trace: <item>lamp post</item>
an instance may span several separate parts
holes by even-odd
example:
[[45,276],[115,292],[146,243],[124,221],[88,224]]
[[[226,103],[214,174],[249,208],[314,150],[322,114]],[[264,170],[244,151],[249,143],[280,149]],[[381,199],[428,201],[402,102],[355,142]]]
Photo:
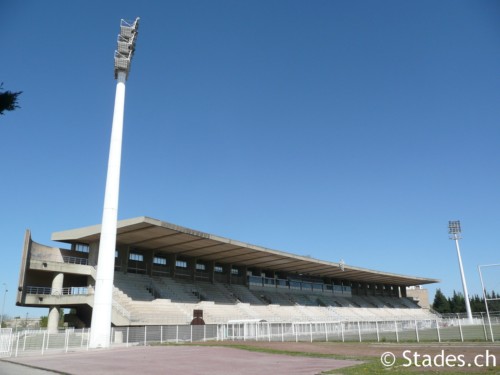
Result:
[[450,239],[455,241],[461,277],[464,294],[465,304],[467,313],[468,321],[471,325],[473,322],[472,315],[471,311],[470,304],[466,282],[461,256],[459,245],[459,242],[461,231],[460,221],[449,221],[449,229]]
[[3,323],[4,312],[5,300],[7,292],[8,292],[6,283],[2,283],[2,284],[4,288],[4,292],[2,306],[0,318],[0,330],[1,330]]
[[121,21],[114,61],[114,74],[117,81],[112,128],[104,202],[97,268],[89,347],[94,348],[107,348],[110,344],[110,335],[112,308],[113,284],[116,240],[120,171],[125,94],[125,84],[130,70],[131,60],[134,53],[139,23],[139,17],[133,22]]

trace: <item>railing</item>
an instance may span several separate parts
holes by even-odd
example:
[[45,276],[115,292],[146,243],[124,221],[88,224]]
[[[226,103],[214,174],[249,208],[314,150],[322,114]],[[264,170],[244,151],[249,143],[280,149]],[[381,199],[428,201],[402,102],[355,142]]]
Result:
[[55,288],[45,287],[27,286],[25,289],[27,294],[40,295],[86,295],[90,294],[88,287],[75,287]]
[[248,276],[248,282],[250,289],[255,288],[263,288],[265,289],[269,288],[288,289],[291,291],[301,291],[332,294],[335,296],[346,296],[350,297],[352,294],[352,290],[350,286],[344,286],[307,281],[269,278],[265,277],[252,275],[253,276]]
[[[167,325],[120,327],[111,328],[111,346],[147,345],[151,343],[166,343],[201,342],[209,340],[226,341],[241,340],[245,341],[306,342],[422,342],[452,342],[483,341],[497,343],[500,337],[500,323],[494,324],[491,330],[485,328],[488,324],[484,321],[475,325],[451,325],[447,320],[368,322],[364,321],[346,322],[339,321],[286,323],[254,321],[236,321],[232,323],[193,326],[189,325]],[[60,353],[77,350],[88,350],[90,329],[70,329],[53,334],[44,329],[14,332],[10,329],[1,329],[0,334],[0,357],[14,357],[37,354]]]
[[137,274],[143,274],[147,275],[148,273],[148,268],[146,264],[145,267],[146,268],[138,267],[137,265],[129,264],[127,268],[127,272]]
[[[461,313],[445,313],[439,314],[441,318],[448,319],[463,319],[461,320],[468,318],[467,314],[468,313],[465,312]],[[483,318],[487,319],[487,316],[485,312],[476,312],[471,314],[473,318],[481,319]],[[491,319],[495,318],[500,319],[500,311],[490,311],[490,317]]]
[[89,265],[89,262],[87,258],[76,257],[70,256],[63,256],[63,259],[64,263],[74,264],[81,265]]

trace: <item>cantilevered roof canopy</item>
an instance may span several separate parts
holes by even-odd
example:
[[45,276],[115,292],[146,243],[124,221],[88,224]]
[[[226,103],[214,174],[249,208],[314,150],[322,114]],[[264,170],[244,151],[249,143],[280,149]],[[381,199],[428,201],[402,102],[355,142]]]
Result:
[[[200,260],[217,262],[217,263],[237,265],[294,273],[318,277],[329,277],[362,282],[409,286],[439,282],[440,280],[382,272],[345,265],[342,270],[339,263],[324,261],[257,246],[198,231],[147,217],[139,217],[118,221],[117,229],[117,245],[125,245],[164,254],[175,254],[188,257],[195,257]],[[96,242],[100,239],[101,225],[93,226],[52,233],[52,240],[69,243],[81,242],[86,243]]]

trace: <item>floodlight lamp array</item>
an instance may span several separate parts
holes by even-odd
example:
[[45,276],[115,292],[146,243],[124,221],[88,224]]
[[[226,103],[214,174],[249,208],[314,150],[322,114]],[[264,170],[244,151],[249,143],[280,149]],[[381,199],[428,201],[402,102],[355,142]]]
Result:
[[129,22],[122,19],[120,25],[120,34],[118,35],[117,46],[114,57],[114,67],[115,79],[118,78],[118,72],[125,72],[127,78],[130,70],[131,60],[135,50],[135,45],[138,33],[139,19],[138,17],[133,23]]
[[451,235],[450,238],[453,239],[458,239],[460,235],[461,231],[461,228],[460,221],[449,221],[449,234]]

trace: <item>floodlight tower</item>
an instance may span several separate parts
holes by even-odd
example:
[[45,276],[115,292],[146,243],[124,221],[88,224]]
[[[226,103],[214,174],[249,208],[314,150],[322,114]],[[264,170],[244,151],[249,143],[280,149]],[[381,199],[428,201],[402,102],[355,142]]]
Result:
[[449,229],[450,239],[455,241],[457,253],[462,282],[464,294],[465,304],[469,323],[472,324],[473,322],[467,288],[463,267],[459,245],[459,242],[461,231],[460,221],[449,221]]
[[95,287],[94,302],[93,306],[89,347],[94,348],[100,347],[104,348],[109,347],[112,309],[114,267],[116,243],[117,221],[120,172],[125,93],[125,84],[130,70],[131,60],[134,53],[139,23],[139,17],[133,22],[128,22],[122,19],[120,25],[120,33],[118,37],[118,44],[114,59],[114,74],[117,82],[112,127],[104,203]]

